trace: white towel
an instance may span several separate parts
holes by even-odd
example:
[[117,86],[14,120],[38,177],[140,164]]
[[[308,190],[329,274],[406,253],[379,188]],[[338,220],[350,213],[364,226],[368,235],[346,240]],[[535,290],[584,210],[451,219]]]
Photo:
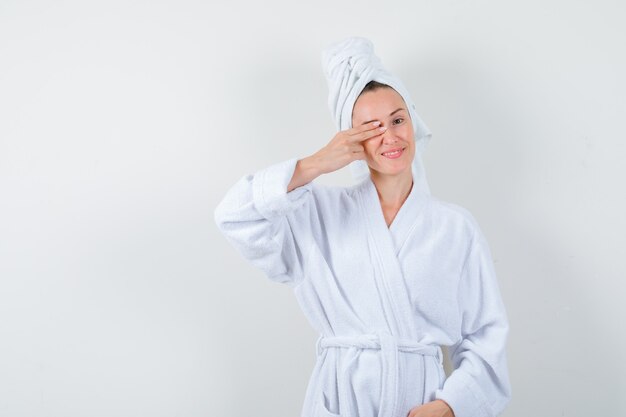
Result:
[[[331,44],[322,53],[322,65],[329,89],[328,103],[331,113],[334,118],[338,131],[352,128],[352,111],[357,98],[367,83],[373,80],[389,85],[401,95],[407,106],[414,127],[416,146],[415,154],[412,164],[412,169],[414,180],[414,185],[422,191],[430,194],[421,157],[422,152],[432,136],[431,132],[416,112],[415,105],[407,89],[401,80],[384,67],[379,57],[375,54],[373,44],[369,39],[357,35]],[[359,181],[369,174],[369,169],[365,160],[355,160],[350,165],[350,170],[354,178]]]

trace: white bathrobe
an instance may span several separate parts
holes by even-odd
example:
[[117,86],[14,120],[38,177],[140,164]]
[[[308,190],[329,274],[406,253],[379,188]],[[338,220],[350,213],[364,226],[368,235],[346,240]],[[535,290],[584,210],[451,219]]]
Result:
[[[306,317],[320,335],[316,347],[318,356],[305,395],[301,417],[406,417],[412,407],[438,399],[446,400],[457,417],[490,417],[498,415],[509,402],[511,393],[505,348],[508,331],[508,323],[488,245],[476,221],[465,208],[437,199],[414,186],[389,228],[385,221],[375,186],[369,177],[351,187],[325,186],[313,181],[286,193],[298,160],[294,157],[243,177],[230,189],[215,210],[215,221],[230,243],[249,261],[264,272],[269,279],[290,285]],[[454,370],[447,379],[442,364],[441,345],[449,346]]]

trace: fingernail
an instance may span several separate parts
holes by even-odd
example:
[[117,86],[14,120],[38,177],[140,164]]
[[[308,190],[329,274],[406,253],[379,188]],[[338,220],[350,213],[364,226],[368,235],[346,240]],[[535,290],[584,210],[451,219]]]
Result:
[[384,126],[382,127],[380,127],[379,130],[380,131],[382,132],[386,130],[388,128]]
[[374,126],[379,126],[381,122],[380,121],[376,121],[374,122],[373,123]]

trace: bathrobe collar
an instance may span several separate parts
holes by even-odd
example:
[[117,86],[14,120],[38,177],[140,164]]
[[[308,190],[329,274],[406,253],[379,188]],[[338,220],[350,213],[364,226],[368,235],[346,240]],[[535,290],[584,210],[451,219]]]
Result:
[[428,194],[416,186],[415,177],[413,185],[409,194],[396,215],[390,226],[387,227],[375,184],[372,179],[370,174],[362,183],[364,201],[363,199],[364,208],[370,221],[370,225],[373,229],[373,234],[384,239],[379,245],[386,246],[391,249],[397,258],[406,240],[416,226],[419,215],[429,198]]

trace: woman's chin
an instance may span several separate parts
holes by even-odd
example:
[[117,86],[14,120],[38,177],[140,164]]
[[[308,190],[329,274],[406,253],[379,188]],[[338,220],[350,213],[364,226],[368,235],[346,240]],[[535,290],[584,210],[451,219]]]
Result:
[[397,164],[378,164],[374,169],[370,164],[370,169],[375,171],[379,175],[389,175],[393,176],[402,174],[406,171],[411,171],[411,165],[404,163],[399,163]]

